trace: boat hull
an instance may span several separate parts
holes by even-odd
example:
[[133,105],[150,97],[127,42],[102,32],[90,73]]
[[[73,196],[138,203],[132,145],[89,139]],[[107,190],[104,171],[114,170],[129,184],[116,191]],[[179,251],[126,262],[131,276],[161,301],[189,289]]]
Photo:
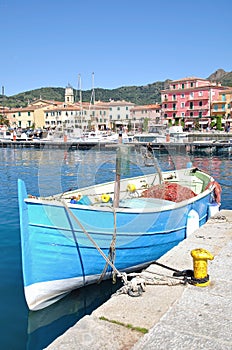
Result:
[[[25,201],[27,194],[24,182],[19,179],[18,184],[23,272],[26,302],[31,310],[41,309],[54,302],[72,290],[98,281],[106,265],[102,252],[108,257],[114,246],[113,252],[115,253],[114,264],[117,270],[129,272],[144,268],[164,254],[186,238],[186,230],[189,212],[193,210],[198,214],[200,227],[208,220],[211,192],[207,190],[205,195],[195,200],[185,201],[184,205],[176,204],[170,207],[170,203],[162,204],[162,208],[153,210],[150,202],[144,201],[144,206],[138,209],[119,208],[115,210],[107,207],[97,208],[86,206],[67,206],[57,201]],[[103,278],[109,278],[112,274],[112,268],[108,266]]]

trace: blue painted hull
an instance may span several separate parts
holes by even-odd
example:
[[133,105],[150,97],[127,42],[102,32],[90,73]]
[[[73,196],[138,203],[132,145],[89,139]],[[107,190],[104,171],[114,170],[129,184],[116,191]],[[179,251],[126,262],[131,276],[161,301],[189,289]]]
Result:
[[[133,271],[144,267],[160,257],[186,238],[186,227],[189,213],[192,208],[198,213],[200,227],[208,220],[208,205],[211,199],[211,194],[208,190],[205,195],[198,199],[189,202],[182,206],[177,204],[170,209],[164,208],[160,211],[118,209],[115,214],[113,210],[103,210],[85,206],[67,207],[60,203],[33,201],[25,201],[27,194],[24,182],[19,179],[18,186],[21,233],[23,273],[26,300],[30,309],[34,310],[42,308],[52,303],[69,291],[91,283],[96,283],[101,275],[106,264],[105,260],[86,234],[86,231],[107,257],[108,256],[114,233],[116,229],[115,254],[114,266],[120,271]],[[111,276],[112,270],[108,265],[106,278]]]

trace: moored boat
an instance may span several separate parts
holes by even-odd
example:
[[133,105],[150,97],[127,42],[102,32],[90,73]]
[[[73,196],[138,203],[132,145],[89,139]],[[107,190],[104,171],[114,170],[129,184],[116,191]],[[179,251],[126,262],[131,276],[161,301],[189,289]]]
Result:
[[110,182],[103,184],[87,187],[47,197],[38,197],[28,196],[24,182],[18,179],[18,190],[24,287],[25,295],[28,306],[31,310],[38,310],[54,302],[72,290],[96,282],[103,278],[110,278],[115,271],[130,272],[142,269],[174,247],[200,226],[204,224],[213,213],[218,210],[220,203],[219,187],[211,176],[195,168],[190,168],[153,174],[120,180],[120,187],[119,200],[115,194],[115,182]]

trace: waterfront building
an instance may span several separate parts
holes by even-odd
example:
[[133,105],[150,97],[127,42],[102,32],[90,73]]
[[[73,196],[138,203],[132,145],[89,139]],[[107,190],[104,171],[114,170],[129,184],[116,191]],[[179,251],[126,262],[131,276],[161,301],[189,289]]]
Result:
[[212,104],[212,108],[211,112],[212,116],[217,117],[222,117],[223,124],[230,123],[232,122],[232,88],[228,88],[230,89],[224,90],[219,92],[218,100],[213,101]]
[[136,106],[132,107],[130,111],[131,111],[131,118],[132,130],[135,131],[142,131],[144,128],[144,126],[152,126],[158,124],[164,125],[166,122],[163,117],[161,106],[161,105],[157,103],[155,104]]
[[194,77],[188,77],[182,79],[171,81],[168,88],[164,90],[161,90],[161,96],[162,110],[164,115],[164,119],[166,119],[169,125],[175,125],[182,124],[187,128],[198,128],[202,129],[210,126],[212,114],[212,104],[219,99],[219,93],[227,89],[226,87],[222,87],[220,83],[215,83],[205,79]]
[[109,113],[109,125],[110,129],[115,130],[119,128],[121,128],[128,129],[131,122],[131,110],[134,106],[134,103],[128,102],[123,100],[121,101],[116,101],[112,100],[108,103]]
[[19,128],[24,129],[37,128],[41,128],[45,127],[44,116],[44,109],[48,106],[52,106],[60,104],[62,102],[51,101],[40,99],[39,99],[27,104],[29,105],[25,107],[13,108],[9,108],[4,111],[5,115],[9,121],[9,124],[11,128]]

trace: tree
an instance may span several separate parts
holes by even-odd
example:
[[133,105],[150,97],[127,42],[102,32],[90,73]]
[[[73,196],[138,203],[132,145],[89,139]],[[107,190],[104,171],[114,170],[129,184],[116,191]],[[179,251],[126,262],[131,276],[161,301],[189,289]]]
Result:
[[5,116],[1,114],[0,115],[0,125],[5,125],[9,127],[9,121],[6,116]]
[[144,118],[143,125],[143,131],[148,132],[148,126],[149,118]]
[[217,116],[216,127],[216,129],[221,131],[222,129],[222,117],[221,116]]

